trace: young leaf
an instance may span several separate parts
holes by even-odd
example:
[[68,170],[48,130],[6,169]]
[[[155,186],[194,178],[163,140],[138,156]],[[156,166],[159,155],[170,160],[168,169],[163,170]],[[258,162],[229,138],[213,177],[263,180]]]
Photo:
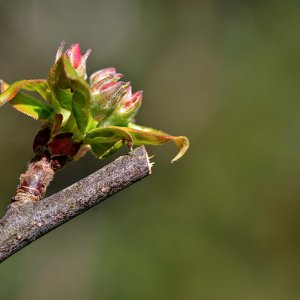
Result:
[[179,151],[177,155],[173,158],[171,162],[174,162],[181,158],[189,148],[189,140],[184,136],[171,136],[161,131],[157,130],[147,127],[145,127],[130,123],[129,126],[131,127],[122,127],[123,130],[129,133],[132,137],[135,145],[154,145],[154,146],[163,144],[173,140]]
[[[51,108],[40,100],[35,98],[32,96],[18,92],[16,87],[15,89],[11,89],[7,92],[3,99],[6,97],[6,102],[10,101],[10,103],[14,108],[27,115],[35,119],[44,121],[48,121],[53,111]],[[8,90],[10,86],[2,80],[1,82],[0,91],[4,92]],[[23,89],[31,90],[31,85],[29,84]],[[38,85],[41,92],[44,88],[38,84],[36,87],[36,89]],[[11,100],[8,99],[12,96]],[[3,95],[1,93],[0,97]],[[20,84],[17,85],[20,87]],[[14,97],[14,93],[16,93]]]
[[[79,131],[83,134],[85,133],[89,118],[90,108],[90,93],[88,84],[78,75],[76,71],[71,64],[66,55],[62,55],[54,65],[50,71],[48,79],[48,83],[50,87],[52,92],[55,96],[55,105],[59,111],[60,107],[68,110],[73,112],[76,122]],[[68,97],[72,96],[71,101]],[[59,113],[63,113],[60,110]]]
[[15,96],[13,100],[10,101],[10,103],[14,108],[27,115],[35,119],[42,120],[40,121],[45,121],[49,120],[53,111],[52,109],[41,101],[35,98],[24,94],[20,93]]
[[22,89],[27,91],[31,91],[39,93],[44,99],[46,99],[46,95],[47,89],[48,88],[46,80],[39,79],[37,80],[21,80],[16,82],[11,85],[10,86],[5,83],[2,82],[1,86],[3,86],[3,90],[4,90],[0,95],[0,106],[11,100],[18,94],[19,94]]
[[128,145],[132,145],[133,140],[131,134],[129,133],[121,127],[109,126],[111,127],[102,127],[94,129],[88,132],[84,139],[84,143],[90,145],[94,154],[99,158],[103,158],[107,157],[112,154],[120,148],[126,141]]

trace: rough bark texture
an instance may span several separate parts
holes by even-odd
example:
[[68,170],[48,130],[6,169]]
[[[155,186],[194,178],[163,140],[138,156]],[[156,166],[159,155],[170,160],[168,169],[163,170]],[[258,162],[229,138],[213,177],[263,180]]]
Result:
[[48,186],[52,180],[54,176],[55,170],[52,168],[50,160],[45,157],[40,158],[42,159],[31,161],[28,167],[26,172],[20,176],[20,182],[17,189],[16,195],[12,199],[12,201],[18,201],[22,202],[31,201],[37,201],[41,199],[45,194]]
[[15,202],[10,205],[5,215],[0,221],[0,262],[2,262],[7,258],[43,235],[97,204],[112,195],[148,175],[151,171],[147,153],[143,146],[134,150],[127,155],[120,157],[110,164],[67,188],[47,198],[34,202]]

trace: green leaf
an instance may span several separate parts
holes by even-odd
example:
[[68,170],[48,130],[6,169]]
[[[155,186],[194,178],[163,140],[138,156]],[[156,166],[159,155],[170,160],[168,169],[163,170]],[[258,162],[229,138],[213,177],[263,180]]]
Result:
[[122,129],[129,133],[132,137],[135,145],[152,145],[157,146],[168,142],[173,141],[177,147],[179,151],[177,155],[173,158],[171,162],[174,162],[181,158],[189,148],[189,140],[184,136],[171,136],[161,131],[154,129],[133,124],[129,124],[130,127],[122,127]]
[[9,85],[3,82],[1,84],[1,90],[4,90],[3,91],[0,95],[0,106],[1,106],[7,102],[12,100],[17,94],[19,94],[22,89],[27,91],[36,92],[40,94],[44,99],[46,99],[46,95],[47,89],[48,88],[46,80],[40,79],[36,80],[21,80],[16,82],[9,86]]
[[110,127],[103,127],[94,129],[88,132],[84,139],[84,143],[90,145],[94,154],[99,158],[105,158],[112,154],[120,148],[126,142],[131,147],[133,140],[131,134],[124,130],[120,127],[108,126]]
[[184,155],[187,150],[189,146],[189,142],[187,138],[183,136],[171,136],[161,131],[146,127],[139,126],[134,124],[130,124],[131,127],[119,127],[115,126],[101,127],[94,129],[88,132],[83,143],[91,145],[92,151],[100,158],[106,157],[114,152],[120,148],[124,143],[125,140],[130,146],[135,145],[155,145],[153,146],[164,144],[172,140],[176,145],[179,151],[177,155],[172,159],[172,162],[176,161]]
[[31,96],[20,92],[23,83],[23,89],[32,91],[39,89],[41,92],[44,88],[45,81],[40,86],[40,82],[33,88],[31,87],[35,84],[31,83],[24,83],[25,81],[21,84],[18,82],[10,86],[6,83],[2,81],[1,84],[1,90],[5,91],[0,96],[4,102],[10,101],[10,103],[14,108],[23,113],[35,119],[45,121],[49,120],[53,111],[51,108],[42,101]]
[[35,119],[45,121],[49,120],[53,111],[51,108],[39,100],[35,98],[25,94],[19,93],[14,99],[10,101],[10,103],[14,108],[23,113]]
[[[78,75],[75,69],[74,69],[66,55],[62,55],[54,65],[51,69],[49,75],[48,79],[48,83],[52,92],[54,96],[53,102],[57,112],[63,114],[64,119],[68,118],[70,115],[67,114],[66,111],[70,111],[74,115],[76,122],[78,128],[81,134],[85,134],[87,126],[89,121],[90,109],[90,93],[88,84]],[[68,120],[63,120],[66,122]]]

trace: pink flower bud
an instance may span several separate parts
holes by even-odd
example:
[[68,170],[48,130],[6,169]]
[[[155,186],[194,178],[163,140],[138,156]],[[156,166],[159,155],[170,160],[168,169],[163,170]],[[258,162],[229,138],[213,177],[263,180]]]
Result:
[[[101,79],[103,80],[93,85],[91,89],[91,113],[93,118],[98,122],[106,118],[114,109],[119,100],[125,92],[126,88],[128,87],[129,83],[124,82],[120,82],[113,80]],[[118,75],[116,74],[111,76]]]
[[110,75],[116,74],[116,69],[112,67],[110,67],[108,68],[102,69],[94,73],[90,76],[90,81],[91,85],[92,85],[97,82],[109,76]]
[[143,95],[143,91],[139,91],[135,93],[129,98],[129,99],[125,101],[124,105],[127,110],[133,107],[134,106],[135,108],[138,104],[140,107]]
[[91,103],[92,101],[91,109],[92,115],[94,119],[103,125],[125,125],[132,121],[133,118],[137,112],[141,104],[143,92],[141,91],[132,94],[131,82],[118,82],[119,79],[123,77],[123,75],[117,72],[115,68],[112,67],[108,68],[102,69],[92,74],[90,78],[91,86]]
[[75,44],[70,46],[67,50],[65,54],[69,59],[72,65],[75,69],[77,69],[81,62],[82,58],[81,50],[79,44],[77,43]]
[[104,86],[106,84],[116,82],[123,77],[123,74],[117,73],[112,73],[114,74],[107,75],[107,76],[102,78],[101,80],[97,81],[93,84],[92,83],[91,90],[92,94],[96,94],[99,93],[103,85]]
[[126,126],[130,122],[132,122],[134,117],[138,111],[138,110],[141,105],[143,93],[142,91],[134,92],[136,93],[132,94],[132,89],[130,85],[128,85],[125,92],[116,105],[114,110],[108,117],[105,121],[105,125]]
[[87,78],[86,69],[86,63],[88,58],[91,53],[91,49],[88,49],[85,54],[81,57],[81,59],[77,68],[75,68],[79,76],[83,77],[85,79]]
[[129,114],[131,115],[136,113],[141,104],[143,95],[143,91],[139,91],[132,94],[132,89],[129,85],[126,91],[126,92],[122,97],[119,102],[116,108],[116,113],[123,115],[123,114],[128,116]]
[[[75,43],[77,44],[72,44],[66,51],[64,54],[67,56],[71,64],[76,71],[79,76],[84,78],[85,80],[86,78],[86,62],[91,52],[91,49],[87,50],[85,54],[83,55],[82,55],[79,43]],[[57,52],[56,57],[56,62],[63,54],[63,50],[65,43],[66,42],[62,42]]]

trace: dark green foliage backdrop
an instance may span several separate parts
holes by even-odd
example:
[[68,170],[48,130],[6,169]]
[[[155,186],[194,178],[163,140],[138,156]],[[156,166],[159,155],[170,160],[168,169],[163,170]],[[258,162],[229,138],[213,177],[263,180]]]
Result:
[[[300,101],[299,97],[300,9],[299,1],[148,1],[144,0],[76,1],[6,1],[0,0],[0,76],[11,82],[20,79],[44,77],[53,61],[55,52],[61,40],[80,42],[84,49],[91,47],[93,52],[88,65],[89,72],[108,66],[116,66],[132,83],[135,90],[144,89],[144,102],[138,117],[140,123],[157,127],[173,134],[185,134],[191,139],[191,149],[183,159],[172,166],[169,162],[175,152],[174,145],[148,149],[156,162],[153,175],[36,242],[0,266],[0,299],[131,299],[219,299],[268,300],[300,298],[300,196]],[[0,193],[2,213],[14,191],[20,174],[31,156],[31,140],[39,125],[7,106],[0,109]],[[89,156],[77,163],[73,163],[58,174],[49,192],[54,192],[85,176],[105,163]]]

